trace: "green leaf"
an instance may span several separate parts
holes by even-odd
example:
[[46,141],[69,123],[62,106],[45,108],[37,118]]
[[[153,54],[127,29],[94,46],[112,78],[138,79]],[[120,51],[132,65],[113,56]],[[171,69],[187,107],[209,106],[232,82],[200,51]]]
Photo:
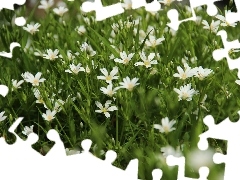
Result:
[[[116,50],[112,47],[110,42],[106,39],[100,35],[100,34],[90,27],[89,28],[90,30],[95,33],[98,37],[104,44],[105,45],[106,45],[111,52],[112,52],[115,57],[119,56],[119,55]],[[97,44],[90,38],[92,43],[93,43],[94,46],[96,46],[97,50],[98,48],[100,53],[102,51],[99,49],[99,45],[95,45]]]

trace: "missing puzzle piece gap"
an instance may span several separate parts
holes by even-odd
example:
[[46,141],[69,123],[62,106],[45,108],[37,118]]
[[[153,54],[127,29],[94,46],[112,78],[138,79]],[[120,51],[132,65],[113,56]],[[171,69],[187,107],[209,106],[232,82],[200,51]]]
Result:
[[228,12],[226,15],[226,21],[231,24],[233,23],[237,23],[235,22],[240,21],[240,1],[238,0],[236,0],[234,1],[236,6],[237,12]]
[[0,52],[0,56],[7,57],[8,58],[12,58],[12,53],[14,48],[17,47],[21,47],[19,43],[15,42],[12,42],[10,45],[10,52],[9,53],[5,52],[4,51]]

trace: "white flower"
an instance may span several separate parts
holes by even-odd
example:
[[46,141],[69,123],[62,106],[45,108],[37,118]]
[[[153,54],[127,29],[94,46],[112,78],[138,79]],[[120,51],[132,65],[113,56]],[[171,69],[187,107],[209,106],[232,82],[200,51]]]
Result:
[[160,44],[163,43],[161,42],[165,40],[165,38],[164,37],[156,39],[156,37],[152,35],[149,35],[149,40],[147,39],[145,43],[146,43],[147,46],[151,47],[155,47]]
[[97,101],[95,102],[96,106],[101,110],[95,110],[95,112],[99,113],[103,113],[108,119],[110,116],[110,115],[108,111],[111,111],[118,110],[116,106],[113,106],[109,107],[109,105],[110,105],[112,101],[111,100],[107,100],[109,101],[106,101],[105,106],[104,108],[101,103]]
[[86,33],[86,30],[84,25],[80,25],[82,26],[78,26],[75,28],[75,32],[76,30],[79,35],[84,35],[82,34]]
[[12,86],[16,89],[21,88],[21,84],[24,83],[24,80],[20,80],[18,83],[17,80],[12,79]]
[[200,24],[202,21],[202,17],[201,16],[197,16],[196,19],[196,21],[195,21],[197,25],[201,25]]
[[54,106],[54,110],[57,112],[60,112],[62,110],[61,105],[62,107],[65,103],[63,100],[59,99],[55,102]]
[[121,3],[123,8],[126,9],[132,9],[132,1],[130,0],[124,0],[124,3]]
[[0,114],[0,122],[5,120],[7,117],[8,116],[3,116],[5,112],[6,111],[2,111]]
[[34,24],[35,25],[31,24],[27,24],[27,27],[23,27],[23,29],[27,31],[32,35],[36,33],[36,32],[40,30],[38,29],[41,25],[38,23]]
[[178,101],[183,100],[191,101],[193,96],[193,95],[198,94],[198,91],[196,91],[193,89],[191,89],[191,84],[186,84],[188,85],[181,86],[180,89],[174,88],[174,90],[177,94],[178,93],[179,96],[177,97],[179,98]]
[[113,93],[114,95],[119,88],[120,90],[120,87],[117,87],[113,89],[112,90],[113,86],[114,85],[110,84],[106,87],[108,88],[102,87],[99,89],[105,94],[111,97],[113,96]]
[[195,75],[197,73],[197,69],[193,68],[192,70],[191,67],[189,67],[187,63],[184,63],[184,70],[179,66],[177,66],[178,73],[173,74],[174,77],[179,77],[179,78],[184,80]]
[[143,62],[137,62],[133,65],[137,66],[142,65],[146,67],[147,68],[151,67],[152,64],[158,64],[157,60],[153,60],[154,56],[155,58],[155,53],[150,53],[148,57],[147,58],[144,52],[140,52],[142,53],[139,53],[140,57],[141,58]]
[[50,121],[54,119],[56,117],[54,117],[56,113],[55,109],[54,111],[48,110],[47,109],[46,113],[43,113],[42,116],[44,119],[45,120]]
[[32,83],[33,86],[39,86],[40,81],[41,82],[43,82],[47,79],[44,78],[41,78],[40,80],[40,78],[42,74],[43,73],[39,72],[34,76],[30,73],[30,75],[29,73],[25,80],[27,82]]
[[217,32],[220,24],[220,20],[214,21],[213,19],[210,25],[208,23],[205,19],[204,21],[203,19],[202,24],[205,26],[202,28],[210,30],[210,32],[218,33]]
[[[128,64],[130,60],[131,60],[134,55],[134,53],[130,53],[128,56],[125,51],[121,52],[120,51],[120,55],[121,59],[117,58],[114,59],[114,61],[120,63],[124,64]],[[115,56],[111,57],[111,58],[115,58],[113,57]]]
[[129,90],[130,91],[132,91],[134,87],[140,84],[141,83],[136,83],[138,80],[138,78],[133,78],[131,81],[130,78],[128,76],[125,78],[123,78],[123,82],[118,83],[123,86],[120,86],[120,88],[125,88]]
[[176,157],[181,157],[182,155],[181,150],[180,152],[180,147],[179,147],[175,150],[172,146],[168,145],[166,146],[161,148],[161,152],[162,152],[164,157],[166,158],[167,156],[172,155]]
[[45,103],[41,95],[39,90],[36,88],[33,89],[33,90],[35,98],[37,99],[36,102],[37,103],[46,105],[45,104]]
[[50,49],[45,50],[47,51],[47,54],[43,54],[43,58],[48,59],[52,61],[59,57],[58,55],[59,51],[60,50],[56,49],[54,51]]
[[85,41],[81,46],[80,48],[82,52],[86,52],[89,56],[94,56],[96,53],[97,52],[93,50],[90,44],[89,46]]
[[60,16],[64,16],[62,15],[68,11],[68,8],[66,8],[61,6],[57,8],[55,8],[53,9],[54,13],[55,13]]
[[198,67],[196,68],[197,72],[195,75],[197,77],[201,80],[202,80],[214,71],[210,70],[212,69],[206,69],[208,68],[204,69],[203,69],[201,65],[200,67]]
[[170,118],[166,117],[162,119],[162,125],[156,124],[154,124],[154,128],[157,129],[162,133],[166,133],[166,134],[176,129],[176,128],[171,127],[177,122],[175,120],[171,120],[169,123],[169,119]]
[[[223,16],[221,15],[216,15],[215,17],[223,22],[219,25],[226,27],[227,26],[235,27],[237,24],[238,23],[233,23],[231,24],[225,20],[227,19]],[[225,16],[226,16],[227,13],[231,13],[231,10],[227,10],[229,11],[225,10]]]
[[54,4],[54,0],[48,0],[50,1],[42,0],[40,1],[41,5],[38,6],[38,9],[42,9],[47,10],[53,6]]
[[67,156],[78,154],[80,154],[80,151],[76,150],[70,150],[67,148],[65,149]]
[[99,70],[104,74],[104,76],[97,76],[97,79],[106,80],[107,83],[111,83],[113,79],[118,79],[119,76],[115,76],[118,72],[118,67],[114,66],[116,67],[113,67],[113,69],[110,73],[109,75],[108,70],[107,72],[106,68],[103,68]]
[[28,76],[32,74],[30,72],[26,72],[21,74],[22,78],[26,81],[27,78],[28,80]]
[[76,67],[74,64],[70,64],[70,69],[66,70],[65,71],[65,72],[77,74],[81,71],[85,72],[85,70],[82,66],[81,68],[81,63],[79,63]]
[[25,126],[23,131],[22,132],[23,134],[27,136],[31,133],[33,133],[33,126],[35,125],[33,125],[29,127],[27,126]]

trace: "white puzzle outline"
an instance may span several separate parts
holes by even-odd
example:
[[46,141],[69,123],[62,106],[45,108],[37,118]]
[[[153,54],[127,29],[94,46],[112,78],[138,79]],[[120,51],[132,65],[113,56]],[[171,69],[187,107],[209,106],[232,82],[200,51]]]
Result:
[[[59,173],[65,171],[69,172],[74,170],[78,173],[79,169],[84,173],[83,177],[88,177],[99,179],[127,179],[132,180],[137,179],[138,171],[138,160],[136,159],[131,161],[125,171],[111,165],[117,157],[115,152],[110,150],[106,154],[106,160],[101,160],[92,155],[89,151],[92,142],[88,139],[82,141],[82,146],[84,150],[81,154],[66,156],[65,148],[56,130],[49,130],[47,134],[48,139],[56,143],[46,156],[43,156],[30,147],[33,144],[38,141],[38,136],[34,133],[29,134],[27,140],[23,141],[14,131],[18,125],[23,119],[23,117],[19,117],[12,125],[9,129],[9,132],[13,133],[17,139],[13,145],[8,145],[3,137],[0,138],[0,160],[8,159],[4,165],[0,163],[1,175],[5,175],[11,179],[23,177],[25,179],[32,179],[30,176],[22,175],[24,171],[24,167],[32,167],[32,169],[38,175],[36,166],[28,166],[35,163],[36,160],[45,164],[45,175],[48,174],[52,178],[56,178],[56,174],[51,171],[51,168],[57,169]],[[240,121],[233,123],[227,118],[216,126],[211,115],[205,117],[203,121],[209,128],[209,130],[199,135],[200,139],[198,146],[200,150],[205,150],[208,146],[207,138],[214,138],[228,141],[227,155],[216,153],[213,157],[213,159],[216,164],[225,162],[226,166],[225,167],[224,180],[229,180],[234,175],[235,178],[240,178],[240,173],[230,161],[240,162],[237,150],[235,150],[237,138],[240,134],[238,133]],[[95,10],[96,12],[96,20],[100,21],[113,16],[123,13],[124,11],[120,3],[106,7],[102,6],[101,0],[95,0],[95,3],[86,2],[82,4],[83,11],[88,12]],[[196,19],[194,8],[203,5],[208,5],[208,13],[211,17],[216,14],[216,8],[212,3],[218,0],[205,0],[200,3],[194,0],[190,0],[193,17],[180,21],[178,19],[178,12],[173,9],[169,11],[167,15],[170,20],[169,27],[178,30],[179,24],[183,22]],[[239,63],[233,63],[239,60],[232,61],[228,55],[229,50],[233,48],[239,48],[239,41],[236,40],[231,42],[227,42],[227,35],[226,31],[221,31],[216,34],[221,36],[224,45],[224,49],[216,50],[213,53],[213,58],[218,61],[226,56],[230,69],[239,68],[238,75],[240,79]],[[167,164],[170,166],[178,165],[178,180],[194,180],[191,178],[185,177],[184,171],[185,165],[185,157],[179,157],[167,156]],[[132,8],[135,9],[145,6],[146,11],[157,11],[161,8],[160,3],[155,0],[152,3],[148,4],[143,0],[132,0]],[[240,21],[240,1],[235,1],[238,11],[235,13],[231,12],[226,14],[226,18],[229,23]],[[0,4],[0,10],[4,8],[14,10],[13,4],[23,5],[26,0],[7,0],[6,2]],[[0,56],[12,58],[12,51],[16,46],[21,47],[19,43],[13,41],[10,45],[10,53],[0,52]],[[200,180],[206,180],[208,175],[209,170],[206,166],[199,169]],[[163,173],[161,169],[156,169],[152,171],[153,180],[157,180],[161,179]],[[79,177],[79,174],[72,173],[71,177],[69,176],[71,173],[60,173],[58,177],[65,178],[74,178]],[[8,87],[4,85],[0,85],[0,93],[3,97],[7,96],[9,91]],[[23,16],[15,19],[15,24],[22,27],[26,22]],[[70,169],[58,165],[64,162],[75,162],[71,169]],[[221,132],[229,128],[231,128],[230,134]],[[46,177],[39,175],[34,179],[41,179]],[[12,169],[7,166],[13,166],[16,172],[12,173]],[[98,166],[92,166],[95,162]],[[16,148],[20,152],[16,153]],[[92,173],[92,171],[96,172],[98,173]],[[240,144],[238,148],[240,150]],[[12,177],[7,176],[12,175]]]

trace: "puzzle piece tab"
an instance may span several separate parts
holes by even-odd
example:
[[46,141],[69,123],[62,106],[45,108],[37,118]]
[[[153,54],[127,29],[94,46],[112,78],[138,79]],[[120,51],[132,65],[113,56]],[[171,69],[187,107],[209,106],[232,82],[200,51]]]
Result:
[[[199,149],[204,150],[208,148],[208,145],[207,138],[212,138],[216,139],[227,140],[227,153],[226,155],[218,153],[214,154],[213,159],[214,163],[219,164],[224,162],[225,163],[225,167],[224,180],[228,180],[232,179],[233,176],[235,180],[240,178],[240,173],[239,169],[240,163],[240,154],[239,156],[240,146],[239,140],[240,134],[240,120],[237,122],[231,122],[229,118],[227,118],[219,124],[215,124],[212,116],[210,115],[209,115],[204,118],[204,122],[208,127],[208,131],[205,132],[200,135],[200,140],[198,144]],[[240,111],[238,111],[239,116],[240,115]],[[226,131],[229,130],[231,131]]]
[[[182,157],[174,157],[173,155],[169,155],[166,160],[166,161],[169,166],[173,166],[177,165],[178,167],[178,173],[177,180],[197,180],[192,178],[186,177],[185,176],[185,157],[181,156]],[[207,167],[201,167],[199,170],[199,176],[198,180],[207,180],[207,178],[209,174],[209,168]]]
[[25,4],[26,0],[5,0],[5,1],[0,3],[0,10],[4,8],[6,9],[13,10],[14,10],[14,4],[21,5]]
[[15,42],[12,42],[10,45],[10,52],[9,53],[2,51],[4,52],[0,52],[0,56],[7,57],[8,58],[12,58],[12,53],[14,48],[17,47],[21,47],[19,43]]
[[176,9],[172,9],[168,11],[167,15],[170,20],[170,23],[167,24],[169,27],[176,31],[178,30],[179,26],[182,22],[190,21],[196,21],[196,15],[194,9],[200,6],[207,5],[207,12],[209,16],[214,16],[218,13],[218,9],[217,8],[214,4],[214,2],[218,1],[222,1],[220,0],[204,0],[198,1],[194,0],[190,0],[190,6],[192,13],[192,17],[179,21],[179,14],[177,10]]
[[240,48],[240,44],[239,40],[235,40],[230,42],[228,41],[227,40],[227,32],[224,30],[222,30],[218,32],[217,35],[221,36],[224,48],[220,49],[214,50],[212,54],[214,59],[217,61],[222,60],[220,59],[226,58],[227,60],[228,65],[230,70],[236,69],[237,67],[238,71],[238,76],[240,79],[240,56],[238,59],[232,60],[229,56],[229,51],[232,49],[236,49]]
[[[0,12],[4,7],[5,9],[14,10],[14,4],[21,5],[25,4],[26,0],[5,0],[3,4],[3,2],[0,3]],[[0,52],[0,56],[6,57],[8,58],[12,58],[12,52],[15,47],[21,47],[19,43],[15,42],[12,42],[10,45],[10,51],[9,53],[2,51],[4,52]],[[26,23],[26,21],[24,17],[16,17],[15,20],[15,24],[18,26],[24,26]]]
[[[101,0],[96,0],[93,2],[84,2],[81,7],[84,12],[88,12],[95,11],[96,13],[96,21],[100,21],[116,15],[122,14],[124,11],[124,10],[121,3],[117,3],[109,6],[103,6]],[[153,0],[151,3],[147,3],[146,0],[131,0],[131,8],[133,9],[137,9],[143,7],[145,7],[146,11],[150,11],[155,12],[159,11],[161,9],[161,5],[157,0]]]
[[9,88],[5,85],[0,85],[0,95],[2,95],[4,97],[8,94],[9,90]]
[[238,21],[240,21],[240,1],[238,0],[234,0],[236,6],[237,12],[228,12],[226,15],[226,21],[230,23],[230,24],[235,23]]

